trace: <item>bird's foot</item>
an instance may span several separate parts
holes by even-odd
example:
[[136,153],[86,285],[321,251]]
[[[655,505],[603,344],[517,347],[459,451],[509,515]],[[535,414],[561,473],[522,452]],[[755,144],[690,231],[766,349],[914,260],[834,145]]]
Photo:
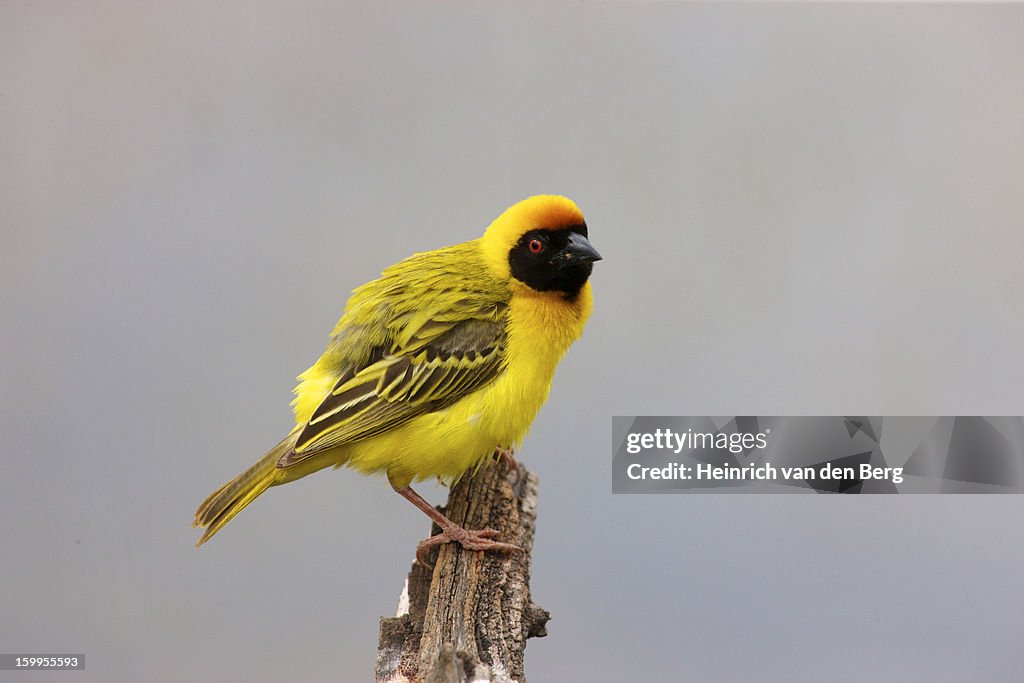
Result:
[[432,568],[431,564],[426,561],[424,553],[433,547],[447,542],[458,542],[468,550],[475,551],[492,550],[502,552],[523,552],[522,547],[492,540],[500,532],[490,528],[478,530],[468,530],[451,520],[431,505],[408,486],[394,488],[397,493],[407,499],[428,516],[442,531],[438,534],[422,541],[417,545],[416,560],[425,567]]
[[433,566],[426,559],[425,553],[435,546],[451,542],[457,542],[467,550],[476,551],[523,552],[522,548],[516,545],[492,540],[499,532],[494,529],[488,528],[477,530],[468,530],[458,525],[453,523],[451,527],[444,528],[441,533],[419,542],[416,552],[416,558],[419,563],[429,568]]
[[506,476],[510,473],[514,475],[514,482],[518,482],[521,476],[521,469],[519,464],[514,457],[514,450],[511,448],[503,448],[499,446],[495,448],[494,457],[505,469]]

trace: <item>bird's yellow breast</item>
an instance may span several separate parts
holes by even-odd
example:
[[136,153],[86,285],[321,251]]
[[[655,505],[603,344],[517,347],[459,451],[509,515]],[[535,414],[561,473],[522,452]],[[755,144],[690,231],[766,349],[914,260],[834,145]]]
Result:
[[506,368],[494,381],[445,409],[422,415],[399,427],[381,435],[345,446],[343,460],[350,467],[365,472],[387,472],[392,484],[400,487],[415,481],[436,477],[444,481],[456,480],[467,471],[475,468],[499,446],[512,447],[521,442],[536,415],[548,396],[557,364],[571,344],[579,337],[592,308],[592,294],[588,283],[575,299],[568,301],[558,293],[538,293],[523,287],[511,297],[507,314],[508,335]]

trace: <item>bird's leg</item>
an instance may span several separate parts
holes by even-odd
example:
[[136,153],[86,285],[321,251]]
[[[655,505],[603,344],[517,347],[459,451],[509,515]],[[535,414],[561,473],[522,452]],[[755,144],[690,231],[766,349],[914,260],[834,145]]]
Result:
[[500,446],[495,448],[494,457],[497,461],[505,467],[506,475],[510,473],[514,473],[514,481],[518,482],[521,475],[521,470],[519,464],[514,457],[514,450],[511,448],[504,448]]
[[425,559],[424,552],[433,546],[451,542],[459,542],[465,549],[474,551],[491,550],[503,552],[522,552],[522,548],[517,545],[490,540],[500,532],[490,528],[478,530],[468,530],[452,521],[432,506],[409,486],[394,489],[397,492],[430,517],[441,529],[441,533],[419,542],[416,552],[416,560],[427,567],[431,566]]

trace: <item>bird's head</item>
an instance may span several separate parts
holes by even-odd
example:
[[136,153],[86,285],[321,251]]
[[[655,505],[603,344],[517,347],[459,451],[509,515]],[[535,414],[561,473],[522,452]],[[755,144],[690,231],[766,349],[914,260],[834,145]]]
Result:
[[539,195],[523,200],[510,207],[489,226],[482,239],[482,247],[490,268],[498,277],[514,280],[537,292],[557,292],[570,299],[575,298],[590,276],[593,262],[602,258],[588,240],[586,223],[578,207],[568,198],[555,195]]

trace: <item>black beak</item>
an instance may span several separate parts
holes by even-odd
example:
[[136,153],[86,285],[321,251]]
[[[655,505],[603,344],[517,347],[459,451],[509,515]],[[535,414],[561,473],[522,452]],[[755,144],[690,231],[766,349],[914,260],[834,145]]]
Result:
[[601,256],[591,244],[586,237],[577,232],[571,232],[567,246],[552,259],[552,262],[560,269],[571,266],[602,260]]

